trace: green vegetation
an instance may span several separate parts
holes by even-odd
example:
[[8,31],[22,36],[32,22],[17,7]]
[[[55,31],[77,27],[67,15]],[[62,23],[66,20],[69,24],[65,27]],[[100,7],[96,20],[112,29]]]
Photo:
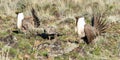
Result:
[[[26,60],[24,59],[33,60],[46,60],[50,59],[51,60],[74,60],[119,60],[120,58],[120,7],[120,3],[119,5],[120,0],[0,0],[0,40],[4,37],[9,36],[7,35],[12,34],[15,38],[17,42],[15,44],[11,43],[10,44],[8,43],[12,41],[1,41],[0,44],[0,59],[3,60]],[[107,32],[101,36],[97,37],[93,42],[92,44],[88,45],[83,42],[77,35],[74,30],[75,24],[75,18],[73,17],[77,16],[86,14],[86,13],[90,15],[86,17],[87,21],[87,23],[89,23],[92,16],[92,14],[101,13],[105,13],[103,20],[104,19],[105,19],[109,21],[111,23],[107,30]],[[50,40],[48,39],[44,39],[40,36],[31,36],[33,35],[32,33],[27,35],[28,34],[20,33],[11,32],[17,30],[16,27],[17,18],[16,12],[22,12],[26,15],[24,16],[32,16],[31,11],[32,6],[34,8],[37,13],[37,15],[40,20],[40,24],[39,28],[43,28],[45,26],[54,26],[57,28],[57,32],[63,34],[62,36],[59,36],[54,39]],[[59,55],[57,55],[60,49],[64,49],[65,46],[66,48],[66,42],[70,42],[73,43],[78,44],[78,47],[67,53],[64,52]],[[56,53],[57,56],[52,56]],[[55,47],[51,45],[53,44],[56,46]],[[59,48],[59,45],[63,45],[61,46]],[[38,33],[42,33],[44,32],[40,32]]]

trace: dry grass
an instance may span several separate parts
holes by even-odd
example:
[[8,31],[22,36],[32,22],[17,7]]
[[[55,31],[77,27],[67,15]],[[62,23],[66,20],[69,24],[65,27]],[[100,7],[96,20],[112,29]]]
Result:
[[[15,46],[9,46],[5,44],[2,42],[0,42],[0,59],[5,60],[20,60],[24,59],[33,60],[45,59],[66,60],[74,60],[72,59],[79,60],[119,60],[120,54],[120,10],[119,6],[120,6],[119,2],[120,2],[119,0],[48,0],[6,0],[0,0],[0,37],[4,37],[9,34],[13,34],[16,38],[18,42]],[[63,55],[52,58],[47,56],[48,52],[49,54],[49,49],[38,50],[36,46],[40,45],[38,44],[49,43],[53,41],[54,40],[49,41],[46,39],[44,39],[39,36],[33,36],[29,37],[24,34],[21,33],[17,34],[9,31],[12,31],[16,29],[16,19],[17,15],[15,13],[19,11],[23,12],[25,15],[26,16],[32,16],[30,11],[32,7],[34,8],[37,13],[37,15],[41,22],[40,22],[41,24],[38,29],[40,28],[40,29],[45,27],[48,26],[52,26],[56,27],[57,31],[60,33],[65,34],[55,39],[64,42],[70,41],[71,42],[79,41],[79,36],[78,38],[75,32],[74,33],[75,21],[74,16],[75,16],[86,14],[86,13],[90,15],[87,18],[88,22],[91,18],[93,13],[94,14],[99,13],[104,13],[104,11],[106,15],[105,15],[104,19],[106,19],[112,23],[109,28],[107,33],[104,34],[95,39],[95,40],[92,45],[87,45],[80,41],[79,46],[79,47],[68,53],[63,54]]]

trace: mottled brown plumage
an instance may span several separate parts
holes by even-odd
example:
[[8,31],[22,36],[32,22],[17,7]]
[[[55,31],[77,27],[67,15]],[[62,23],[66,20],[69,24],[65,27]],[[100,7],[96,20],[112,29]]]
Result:
[[27,17],[25,18],[24,18],[22,22],[22,26],[21,30],[24,32],[25,32],[29,30],[34,28],[35,26],[34,22],[34,18],[32,17]]
[[88,24],[86,24],[84,30],[86,38],[87,36],[87,41],[88,43],[95,39],[96,35],[96,31],[97,32],[95,28]]

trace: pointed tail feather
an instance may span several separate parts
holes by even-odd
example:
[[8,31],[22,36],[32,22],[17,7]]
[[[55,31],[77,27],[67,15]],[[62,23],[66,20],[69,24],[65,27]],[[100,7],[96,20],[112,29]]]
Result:
[[103,20],[101,15],[94,15],[92,20],[94,21],[92,23],[93,27],[94,27],[98,30],[99,34],[106,32],[106,30],[109,24],[107,20]]
[[37,14],[34,9],[33,7],[31,11],[32,13],[32,15],[34,19],[35,24],[34,22],[36,28],[37,27],[40,25],[39,17],[38,19]]

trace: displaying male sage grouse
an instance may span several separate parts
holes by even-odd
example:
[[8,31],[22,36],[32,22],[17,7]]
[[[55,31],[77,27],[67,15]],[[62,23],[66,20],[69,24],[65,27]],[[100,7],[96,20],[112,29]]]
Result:
[[106,32],[106,28],[107,29],[109,24],[108,23],[106,20],[100,19],[103,17],[100,15],[94,15],[92,19],[92,20],[91,24],[92,22],[91,26],[90,24],[86,24],[85,19],[84,17],[79,17],[79,16],[74,18],[76,18],[76,26],[78,35],[82,38],[84,38],[85,42],[88,44],[92,42],[92,40],[94,40],[98,35],[102,35],[100,34]]
[[32,11],[32,16],[30,17],[24,17],[24,14],[20,12],[20,14],[18,11],[17,15],[18,13],[17,20],[17,28],[21,30],[21,31],[25,33],[26,32],[32,29],[37,28],[40,24],[40,22],[37,16],[36,15],[35,11],[32,7],[31,13]]

